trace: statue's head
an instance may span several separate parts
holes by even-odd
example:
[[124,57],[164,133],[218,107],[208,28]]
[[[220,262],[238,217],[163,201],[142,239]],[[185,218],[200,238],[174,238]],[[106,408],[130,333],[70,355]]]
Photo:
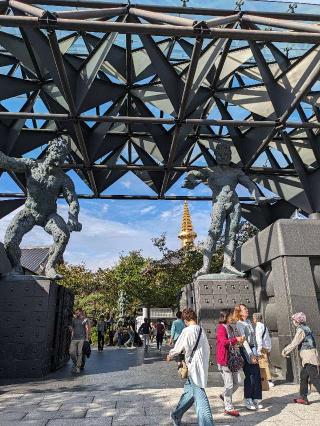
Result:
[[215,155],[216,159],[218,165],[229,165],[231,161],[231,150],[230,146],[224,143],[221,142],[217,144],[214,151],[215,151]]
[[49,142],[46,154],[46,161],[49,165],[56,166],[61,166],[64,162],[68,154],[69,150],[68,142],[64,139],[60,137],[54,139]]

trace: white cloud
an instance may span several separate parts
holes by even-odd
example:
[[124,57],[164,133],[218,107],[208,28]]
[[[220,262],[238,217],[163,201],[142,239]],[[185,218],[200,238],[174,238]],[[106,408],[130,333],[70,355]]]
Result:
[[170,218],[182,217],[182,215],[183,205],[181,204],[177,205],[176,204],[173,208],[163,211],[160,215],[161,219],[167,220]]
[[[83,225],[83,230],[79,233],[73,232],[64,256],[67,262],[75,264],[84,263],[93,270],[114,265],[117,261],[121,252],[127,253],[131,250],[137,250],[141,249],[144,255],[156,258],[160,258],[160,252],[153,245],[151,239],[166,232],[168,246],[173,249],[180,247],[180,241],[177,236],[180,230],[183,206],[183,202],[172,202],[173,207],[158,214],[149,215],[146,212],[141,221],[138,214],[133,214],[128,201],[126,205],[128,212],[125,223],[119,221],[117,214],[119,206],[123,209],[125,205],[114,203],[109,206],[107,216],[103,215],[95,203],[90,204],[85,201],[85,208],[82,204],[79,218]],[[189,203],[194,228],[198,235],[197,241],[203,240],[207,234],[210,218],[210,203]],[[52,239],[41,227],[36,227],[24,237],[21,247],[39,246],[52,244]],[[0,241],[3,241],[5,231],[15,212],[0,220]],[[162,206],[160,200],[157,205],[148,205],[141,210],[147,209],[151,211],[160,210]],[[67,220],[67,205],[59,205],[59,213]]]
[[120,184],[126,188],[127,189],[131,188],[132,184],[132,182],[128,180],[123,180],[119,182],[121,183]]
[[141,215],[142,214],[145,214],[153,212],[156,210],[156,207],[151,205],[152,206],[148,206],[140,210]]

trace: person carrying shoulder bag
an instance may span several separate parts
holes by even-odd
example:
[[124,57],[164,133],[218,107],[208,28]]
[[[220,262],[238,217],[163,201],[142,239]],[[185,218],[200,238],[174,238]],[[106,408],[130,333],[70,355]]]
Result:
[[233,316],[236,323],[236,330],[238,335],[246,338],[241,348],[241,352],[244,362],[243,370],[245,375],[244,384],[244,391],[245,405],[248,410],[257,410],[263,408],[262,402],[262,387],[257,348],[255,332],[251,322],[248,318],[250,314],[245,304],[235,305]]
[[214,426],[211,409],[205,390],[208,378],[209,358],[210,350],[208,341],[204,331],[197,323],[197,318],[196,314],[192,309],[188,308],[183,310],[182,317],[186,325],[175,344],[174,348],[171,349],[167,357],[167,362],[171,361],[174,357],[184,352],[185,354],[185,361],[188,371],[188,376],[184,387],[184,391],[176,408],[171,414],[171,418],[175,426],[181,425],[181,420],[185,412],[195,403],[196,407],[196,412],[199,426]]
[[243,343],[246,337],[242,336],[236,337],[232,327],[230,324],[232,319],[231,309],[220,311],[219,323],[216,330],[216,359],[218,368],[222,375],[224,383],[224,393],[219,397],[224,401],[225,409],[225,414],[236,417],[240,415],[239,411],[234,409],[232,401],[232,396],[239,386],[239,372],[243,366],[243,360],[237,345]]

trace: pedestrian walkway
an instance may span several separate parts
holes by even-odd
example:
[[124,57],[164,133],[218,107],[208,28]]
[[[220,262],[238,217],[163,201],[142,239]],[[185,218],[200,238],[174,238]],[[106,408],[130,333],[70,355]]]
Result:
[[[163,356],[153,346],[147,354],[141,349],[129,349],[107,348],[101,353],[94,349],[83,374],[79,375],[71,374],[71,364],[42,381],[32,381],[9,384],[1,382],[0,408],[0,426],[24,426],[28,425],[41,426],[116,426],[171,425],[169,414],[178,402],[183,382],[178,376],[175,363],[166,364]],[[241,416],[237,419],[229,418],[223,415],[223,407],[219,395],[221,391],[219,375],[211,375],[207,391],[216,424],[233,425],[280,425],[284,426],[307,425],[320,425],[320,401],[317,392],[310,395],[310,401],[314,403],[309,406],[297,406],[291,402],[297,391],[297,385],[281,385],[264,394],[265,409],[255,412],[247,412],[242,406],[242,389],[236,392],[235,403],[240,405]],[[191,408],[184,418],[183,425],[196,425],[195,411]]]

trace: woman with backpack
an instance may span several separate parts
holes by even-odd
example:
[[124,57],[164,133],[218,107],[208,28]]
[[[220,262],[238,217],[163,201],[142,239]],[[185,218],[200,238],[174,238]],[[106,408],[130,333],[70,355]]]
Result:
[[243,361],[240,353],[237,347],[238,344],[242,344],[244,341],[244,336],[238,337],[235,336],[234,331],[231,325],[232,319],[232,314],[231,310],[224,310],[220,312],[219,323],[216,330],[216,357],[218,368],[222,375],[224,383],[224,391],[220,398],[224,401],[225,409],[225,414],[236,417],[240,415],[239,411],[234,409],[232,401],[232,396],[239,386],[239,370],[242,369]]

